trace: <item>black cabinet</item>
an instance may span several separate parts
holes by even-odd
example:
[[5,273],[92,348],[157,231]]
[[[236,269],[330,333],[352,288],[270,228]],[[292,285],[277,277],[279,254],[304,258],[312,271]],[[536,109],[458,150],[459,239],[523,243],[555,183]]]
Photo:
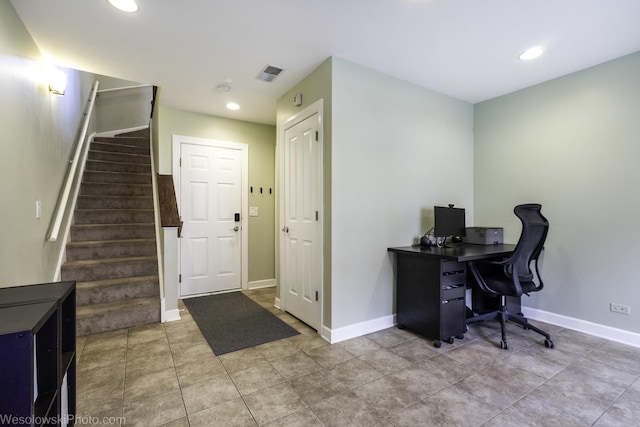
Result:
[[462,337],[466,329],[465,314],[465,295],[466,263],[435,257],[426,257],[414,254],[397,253],[397,280],[396,303],[397,323],[400,328],[405,327],[427,337],[434,339],[434,346],[439,347],[442,341],[453,342],[454,337]]
[[33,425],[74,425],[76,396],[75,309],[75,282],[52,283],[0,289],[0,415],[2,424]]
[[[514,253],[515,245],[506,244],[496,245],[478,245],[464,244],[447,247],[435,247],[423,248],[415,246],[388,248],[388,251],[396,254],[396,319],[399,327],[406,327],[434,340],[434,345],[439,347],[443,340],[452,343],[455,337],[462,338],[466,329],[466,321],[467,309],[465,305],[467,278],[467,262],[492,259],[501,259]],[[474,310],[482,308],[482,303],[491,304],[480,300],[478,295],[478,301],[474,300]],[[519,303],[519,299],[511,303]]]

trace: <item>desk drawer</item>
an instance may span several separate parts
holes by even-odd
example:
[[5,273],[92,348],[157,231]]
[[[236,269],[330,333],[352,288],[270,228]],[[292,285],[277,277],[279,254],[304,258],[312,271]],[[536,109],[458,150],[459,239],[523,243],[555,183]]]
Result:
[[458,272],[445,275],[441,276],[441,283],[443,287],[447,286],[464,285],[466,282],[466,272]]
[[447,339],[459,335],[463,335],[465,331],[465,301],[461,298],[450,300],[448,302],[441,305],[441,312],[440,327],[441,339]]
[[443,276],[454,274],[460,274],[460,273],[464,274],[466,271],[466,264],[462,262],[452,261],[447,260],[442,262],[441,267],[441,272]]
[[464,282],[462,284],[452,285],[443,285],[441,293],[442,301],[449,301],[454,299],[465,298],[465,287]]

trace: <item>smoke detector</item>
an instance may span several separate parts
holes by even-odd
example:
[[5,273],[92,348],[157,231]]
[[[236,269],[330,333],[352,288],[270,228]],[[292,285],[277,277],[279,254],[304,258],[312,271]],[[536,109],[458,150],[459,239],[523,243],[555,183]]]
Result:
[[267,82],[272,82],[283,70],[282,68],[271,65],[266,65],[262,71],[255,77],[258,79]]
[[231,86],[225,83],[221,83],[223,84],[219,84],[216,88],[216,91],[219,93],[227,93],[231,91]]

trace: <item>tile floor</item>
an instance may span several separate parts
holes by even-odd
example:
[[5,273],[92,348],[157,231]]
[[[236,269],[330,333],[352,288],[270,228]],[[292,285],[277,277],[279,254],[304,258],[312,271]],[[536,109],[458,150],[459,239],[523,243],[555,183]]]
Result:
[[541,426],[636,426],[640,415],[640,349],[549,325],[541,325],[554,336],[555,349],[547,349],[535,333],[510,325],[508,350],[500,350],[497,322],[474,324],[463,340],[437,348],[429,341],[408,331],[392,328],[336,344],[330,345],[302,323],[273,307],[275,290],[271,288],[246,292],[249,296],[300,331],[301,335],[216,357],[186,310],[181,321],[113,331],[78,338],[77,405],[80,425],[104,421],[106,425],[175,426]]

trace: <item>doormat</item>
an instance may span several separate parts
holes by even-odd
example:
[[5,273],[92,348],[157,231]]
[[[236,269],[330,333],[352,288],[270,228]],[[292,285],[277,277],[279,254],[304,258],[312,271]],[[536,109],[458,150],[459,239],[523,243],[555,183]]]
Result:
[[227,293],[184,299],[183,301],[216,356],[297,335],[300,333],[276,316],[240,292]]

